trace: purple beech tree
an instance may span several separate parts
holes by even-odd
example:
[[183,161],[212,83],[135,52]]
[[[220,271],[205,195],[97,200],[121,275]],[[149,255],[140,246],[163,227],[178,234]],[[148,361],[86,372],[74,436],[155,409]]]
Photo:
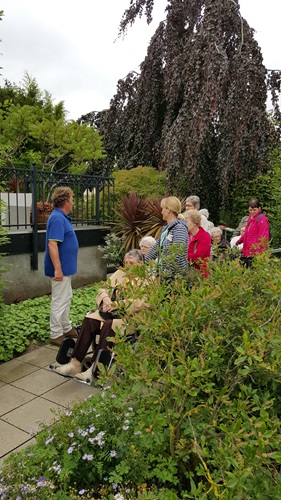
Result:
[[[280,118],[278,103],[280,72],[268,72],[264,66],[261,51],[254,37],[254,31],[241,16],[238,0],[167,0],[166,19],[160,23],[149,45],[146,57],[140,66],[140,73],[130,72],[124,80],[118,81],[116,94],[111,101],[109,110],[99,113],[91,113],[80,120],[92,121],[104,136],[108,168],[114,164],[121,168],[131,168],[138,165],[151,165],[160,170],[167,169],[169,190],[184,195],[192,193],[199,194],[215,220],[218,216],[220,207],[227,205],[231,197],[232,190],[268,168],[267,156],[270,149],[278,143],[279,138],[276,120]],[[149,23],[152,18],[154,0],[131,0],[129,8],[125,12],[120,24],[120,33],[124,33],[138,16],[145,15]],[[268,89],[272,91],[275,123],[270,118],[266,108],[267,94]]]

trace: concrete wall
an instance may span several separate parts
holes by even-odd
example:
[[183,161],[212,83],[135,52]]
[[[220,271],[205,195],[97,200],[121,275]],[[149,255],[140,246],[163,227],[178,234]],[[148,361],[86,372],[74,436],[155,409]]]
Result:
[[[6,304],[44,295],[51,292],[50,279],[44,276],[44,252],[42,246],[44,246],[45,231],[41,231],[41,242],[39,242],[38,265],[38,270],[35,271],[31,269],[31,253],[25,250],[29,245],[30,233],[17,233],[17,236],[9,246],[10,250],[8,255],[2,258],[1,263],[6,266],[7,272],[3,275],[4,281],[4,290],[3,297]],[[78,272],[73,278],[73,288],[78,287],[106,279],[107,269],[105,261],[102,258],[101,253],[98,249],[98,245],[102,244],[104,236],[108,233],[108,228],[98,228],[92,229],[82,228],[76,231],[79,243],[78,266]],[[4,251],[3,247],[0,251]],[[20,252],[24,250],[24,254]]]

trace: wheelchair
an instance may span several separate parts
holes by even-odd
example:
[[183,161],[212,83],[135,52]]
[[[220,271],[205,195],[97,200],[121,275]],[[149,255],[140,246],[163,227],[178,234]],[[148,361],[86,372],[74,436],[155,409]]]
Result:
[[[94,362],[92,370],[92,374],[94,378],[98,378],[99,369],[98,366],[100,363],[106,367],[109,371],[116,358],[116,353],[107,349],[100,349]],[[65,338],[60,347],[56,356],[56,361],[60,364],[67,364],[71,360],[76,343],[74,338]],[[86,355],[81,364],[82,372],[87,371],[92,365],[92,356],[98,344],[99,338],[97,334],[92,343],[92,351],[88,351]],[[138,329],[126,336],[125,342],[134,345],[139,335]],[[77,324],[75,327],[79,336],[81,328],[81,324]],[[53,368],[53,365],[50,365],[50,368]]]

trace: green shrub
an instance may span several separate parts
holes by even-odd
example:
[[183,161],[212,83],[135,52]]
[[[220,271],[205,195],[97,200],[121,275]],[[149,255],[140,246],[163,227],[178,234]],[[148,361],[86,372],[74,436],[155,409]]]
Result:
[[130,170],[119,170],[113,173],[113,177],[115,180],[115,199],[118,199],[124,196],[128,197],[131,192],[135,192],[139,197],[155,198],[159,198],[164,196],[167,190],[166,179],[166,173],[158,171],[152,167],[147,167],[139,166]]
[[[45,296],[26,300],[16,304],[7,305],[3,305],[2,312],[0,319],[0,361],[7,361],[13,358],[16,353],[22,353],[30,343],[34,343],[38,341],[48,342],[50,337],[49,323],[50,313],[50,296]],[[87,310],[95,308],[95,298],[98,288],[98,284],[78,290],[74,290],[70,315],[73,324],[81,323]]]
[[[237,261],[210,263],[211,275],[205,280],[197,279],[192,289],[188,290],[185,281],[178,280],[167,288],[156,280],[151,283],[147,297],[152,309],[139,313],[131,322],[138,324],[139,338],[135,346],[125,343],[121,335],[115,338],[117,359],[111,374],[111,388],[106,373],[100,383],[101,391],[61,417],[61,420],[38,435],[36,446],[11,457],[3,468],[1,481],[6,492],[6,498],[77,498],[81,498],[174,500],[179,499],[242,499],[268,500],[281,498],[280,464],[281,460],[281,388],[280,292],[281,276],[280,261],[264,254],[256,259],[253,269],[242,269]],[[133,285],[130,292],[135,299],[139,293]]]
[[104,237],[105,242],[105,246],[98,246],[98,248],[102,254],[102,258],[106,261],[107,265],[111,265],[115,266],[122,265],[125,253],[122,247],[125,239],[123,235],[117,236],[114,232],[112,232]]

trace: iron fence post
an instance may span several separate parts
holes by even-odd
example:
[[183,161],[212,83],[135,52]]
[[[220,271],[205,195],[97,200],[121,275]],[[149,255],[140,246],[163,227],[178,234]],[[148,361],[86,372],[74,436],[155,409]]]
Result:
[[96,185],[95,202],[96,205],[95,210],[95,217],[97,223],[99,221],[100,213],[99,198],[100,200],[100,178],[98,178],[97,181]]
[[32,270],[38,270],[38,236],[37,213],[37,177],[36,164],[32,162],[32,244],[31,267]]

